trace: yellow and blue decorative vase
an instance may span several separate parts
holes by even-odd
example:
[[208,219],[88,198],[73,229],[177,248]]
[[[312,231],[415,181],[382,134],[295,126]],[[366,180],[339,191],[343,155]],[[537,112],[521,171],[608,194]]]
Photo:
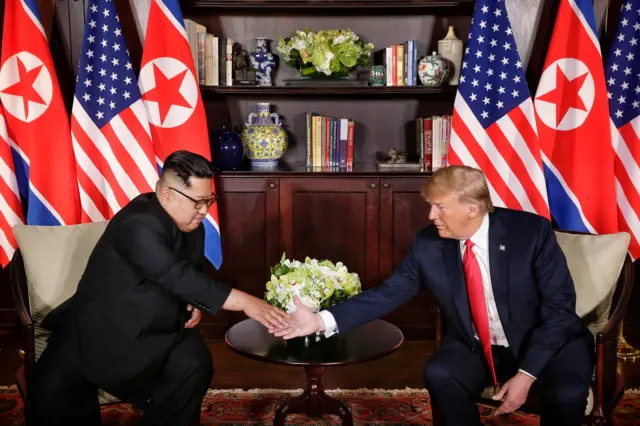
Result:
[[249,160],[253,169],[270,169],[277,168],[279,161],[284,155],[287,149],[287,138],[285,130],[281,127],[281,123],[279,117],[276,113],[270,113],[270,103],[257,103],[257,113],[250,113],[244,130],[242,136],[244,142],[246,155]]

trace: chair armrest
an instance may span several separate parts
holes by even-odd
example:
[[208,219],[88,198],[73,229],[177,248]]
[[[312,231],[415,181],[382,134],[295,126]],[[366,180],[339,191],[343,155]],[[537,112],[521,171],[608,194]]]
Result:
[[610,317],[603,327],[598,335],[602,334],[604,339],[608,341],[611,336],[615,339],[617,339],[619,325],[623,319],[628,303],[622,303],[622,299],[621,302],[616,305],[614,310]]
[[22,259],[17,250],[10,265],[10,280],[12,296],[14,302],[15,308],[21,323],[24,327],[32,329],[33,327],[33,322],[31,317],[24,297],[24,293],[21,288],[24,274],[24,270],[20,270],[23,266]]
[[22,257],[19,249],[16,250],[9,266],[10,270],[10,281],[12,296],[17,314],[25,330],[24,344],[25,344],[23,357],[24,361],[24,372],[26,381],[32,376],[36,362],[35,355],[35,342],[34,338],[35,331],[33,322],[30,314],[28,300],[26,299],[27,289],[26,277]]
[[601,330],[602,334],[608,337],[612,332],[617,339],[618,328],[627,310],[631,296],[634,278],[634,268],[633,263],[629,254],[627,254],[619,277],[616,285],[616,289],[621,289],[620,295],[618,301],[614,305],[614,309],[607,322]]

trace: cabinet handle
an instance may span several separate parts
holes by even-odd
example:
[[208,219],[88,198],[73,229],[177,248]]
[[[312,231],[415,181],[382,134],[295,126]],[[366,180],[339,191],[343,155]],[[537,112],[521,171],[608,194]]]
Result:
[[269,188],[273,189],[277,186],[273,183],[270,183],[269,186]]
[[376,188],[376,184],[372,183],[371,185],[370,183],[370,188]]
[[389,186],[389,184],[388,183],[384,183],[383,186],[384,188],[388,188]]

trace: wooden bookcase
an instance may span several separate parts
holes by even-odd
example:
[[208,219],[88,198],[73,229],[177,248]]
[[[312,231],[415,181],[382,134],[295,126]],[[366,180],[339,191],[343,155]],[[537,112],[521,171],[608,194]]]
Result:
[[[224,124],[240,133],[248,114],[255,110],[255,102],[270,102],[272,111],[280,115],[288,134],[289,148],[284,161],[293,165],[304,164],[305,152],[305,112],[353,119],[356,123],[354,161],[366,163],[375,162],[377,155],[391,147],[415,153],[415,117],[437,114],[451,114],[456,87],[293,87],[284,85],[283,80],[298,77],[298,72],[279,59],[273,87],[252,87],[240,86],[202,87],[211,133]],[[437,41],[445,36],[449,25],[455,25],[460,39],[467,39],[474,2],[467,0],[402,0],[398,1],[314,0],[239,0],[235,1],[191,0],[183,2],[183,15],[206,26],[208,32],[230,38],[239,43],[249,52],[255,50],[255,36],[263,36],[271,39],[270,50],[279,57],[276,47],[279,36],[287,36],[295,29],[311,28],[312,30],[349,28],[367,42],[372,42],[377,50],[412,39],[419,40],[419,55],[437,50]]]
[[[219,271],[210,270],[213,275],[257,296],[263,295],[270,267],[278,261],[283,251],[289,256],[300,259],[306,256],[342,261],[360,276],[365,289],[379,284],[402,259],[417,230],[428,224],[428,206],[418,195],[429,173],[381,173],[375,168],[376,155],[390,147],[406,150],[415,149],[412,130],[416,117],[451,113],[457,87],[293,87],[284,85],[281,80],[296,77],[297,71],[279,62],[273,87],[222,86],[201,88],[211,133],[223,123],[239,132],[257,102],[269,102],[284,122],[290,146],[282,170],[270,172],[238,171],[220,173],[217,179],[224,264]],[[235,39],[250,53],[254,48],[254,36],[264,36],[272,39],[270,49],[275,55],[278,35],[286,36],[294,29],[312,29],[349,28],[379,49],[411,39],[418,39],[420,57],[437,49],[437,41],[444,36],[449,25],[455,25],[459,39],[467,39],[474,1],[420,0],[361,1],[353,0],[193,0],[183,2],[183,15],[205,25],[208,32]],[[305,169],[305,115],[306,111],[355,119],[355,168],[349,172],[310,172]],[[435,305],[426,293],[420,296],[386,318],[401,327],[407,338],[428,339],[434,337]],[[214,317],[208,317],[203,325],[208,338],[219,339],[229,326],[243,318],[242,314],[224,312]]]
[[[279,114],[288,133],[289,146],[283,170],[271,172],[234,171],[220,173],[217,181],[224,264],[219,271],[210,270],[213,275],[257,296],[263,295],[270,267],[278,261],[283,251],[290,257],[301,259],[307,256],[342,261],[360,276],[365,289],[382,282],[403,258],[417,231],[428,224],[428,206],[419,195],[429,173],[382,173],[375,168],[376,155],[392,147],[411,152],[415,145],[411,140],[416,118],[439,114],[452,114],[456,87],[290,87],[281,83],[284,79],[297,77],[297,72],[281,62],[275,70],[274,87],[201,87],[211,133],[223,124],[239,132],[257,102],[271,102],[273,111]],[[475,1],[471,0],[191,0],[183,2],[183,15],[205,25],[208,32],[232,38],[250,52],[254,50],[254,36],[272,38],[270,49],[275,55],[278,36],[288,36],[293,29],[313,29],[349,28],[366,41],[373,43],[376,50],[411,39],[419,40],[419,58],[437,49],[437,41],[445,36],[448,26],[454,24],[458,38],[467,40]],[[305,112],[351,118],[356,121],[354,167],[352,172],[310,172],[305,169]],[[432,339],[435,334],[435,302],[429,294],[423,293],[385,318],[400,327],[407,339]],[[534,44],[527,75],[533,93],[540,75],[550,31],[542,31]],[[228,327],[244,318],[243,314],[223,312],[204,321],[203,328],[209,339],[220,339]],[[551,28],[556,14],[558,0],[543,0],[540,27]]]

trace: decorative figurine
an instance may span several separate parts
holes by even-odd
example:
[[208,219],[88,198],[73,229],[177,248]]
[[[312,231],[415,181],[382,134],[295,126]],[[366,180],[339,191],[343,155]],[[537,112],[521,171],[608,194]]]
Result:
[[405,164],[407,161],[407,154],[406,152],[398,151],[397,150],[393,148],[389,148],[388,151],[388,156],[387,163],[392,164]]
[[251,64],[248,52],[243,49],[241,43],[234,43],[233,48],[233,65],[235,82],[241,85],[253,85],[257,84],[256,77],[256,73]]

